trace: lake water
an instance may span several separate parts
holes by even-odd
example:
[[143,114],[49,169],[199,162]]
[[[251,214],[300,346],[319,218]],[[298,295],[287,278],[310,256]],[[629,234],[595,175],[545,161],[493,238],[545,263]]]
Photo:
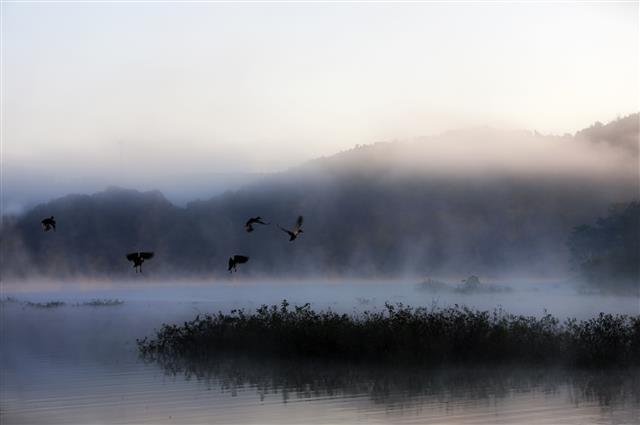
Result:
[[[141,360],[134,339],[149,336],[164,322],[175,323],[193,319],[196,314],[234,308],[253,309],[263,303],[277,303],[286,297],[292,304],[312,303],[313,308],[329,308],[345,312],[379,309],[385,301],[400,302],[414,306],[443,307],[457,303],[483,309],[499,307],[514,313],[541,315],[545,309],[556,316],[586,318],[604,312],[640,314],[640,299],[632,297],[580,295],[558,284],[530,285],[509,293],[466,294],[425,292],[406,282],[380,283],[309,282],[284,284],[231,282],[219,284],[186,283],[177,284],[128,283],[88,285],[73,281],[62,285],[38,285],[2,286],[2,296],[30,302],[64,301],[63,307],[41,308],[14,301],[1,303],[0,380],[0,423],[417,423],[452,424],[508,423],[537,424],[640,424],[640,370],[590,371],[524,368],[458,369],[411,369],[399,364],[383,368],[360,367],[312,362],[220,357],[208,364],[161,364]],[[94,299],[117,298],[124,301],[122,305],[93,307],[81,303]]]

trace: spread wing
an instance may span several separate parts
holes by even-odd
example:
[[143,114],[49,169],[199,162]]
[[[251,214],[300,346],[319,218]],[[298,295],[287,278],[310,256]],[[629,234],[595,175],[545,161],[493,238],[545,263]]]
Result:
[[278,228],[284,232],[290,235],[291,237],[293,234],[293,233],[279,225],[277,225]]
[[294,228],[294,232],[298,232],[301,228],[303,224],[303,216],[299,216],[297,220]]
[[140,252],[139,254],[142,259],[148,260],[154,257],[154,252]]
[[249,257],[241,255],[234,255],[234,257],[233,258],[235,262],[240,264],[245,263],[249,260]]
[[230,257],[228,261],[228,271],[231,271],[234,266],[235,263],[234,262],[233,258]]
[[136,261],[136,258],[137,260],[139,255],[136,251],[136,253],[132,253],[126,254],[126,259],[129,261]]

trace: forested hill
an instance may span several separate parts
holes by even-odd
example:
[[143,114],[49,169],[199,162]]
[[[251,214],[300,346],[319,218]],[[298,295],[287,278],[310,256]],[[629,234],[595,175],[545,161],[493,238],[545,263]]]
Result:
[[[182,276],[221,276],[226,274],[226,261],[231,254],[245,254],[252,259],[238,272],[246,276],[347,276],[372,277],[415,275],[466,276],[472,274],[499,276],[511,274],[545,277],[567,274],[569,265],[566,241],[574,227],[592,221],[605,212],[611,203],[631,201],[638,198],[638,179],[634,172],[634,153],[613,143],[593,143],[582,136],[553,137],[530,133],[479,129],[448,133],[436,138],[373,144],[310,162],[238,190],[204,201],[191,202],[184,209],[170,204],[161,193],[110,188],[94,195],[70,195],[38,206],[18,217],[6,218],[2,230],[2,272],[4,279],[37,276],[60,278],[72,276],[119,277],[134,273],[124,256],[128,251],[153,250],[157,256],[145,266],[145,275],[154,278]],[[292,226],[298,214],[305,216],[304,233],[294,243],[274,225]],[[258,214],[273,224],[247,234],[243,229],[244,221]],[[39,221],[52,215],[57,218],[57,232],[43,232]]]

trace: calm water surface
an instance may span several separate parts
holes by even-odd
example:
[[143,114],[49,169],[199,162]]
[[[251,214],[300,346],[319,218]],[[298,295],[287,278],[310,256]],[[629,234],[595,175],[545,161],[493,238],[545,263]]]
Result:
[[[64,307],[40,308],[17,302],[3,302],[1,314],[0,375],[0,423],[429,423],[452,424],[511,423],[534,424],[640,424],[640,370],[598,372],[534,369],[410,369],[401,365],[383,368],[245,358],[218,358],[206,364],[160,364],[139,359],[134,339],[150,335],[164,322],[191,320],[196,314],[241,307],[252,309],[263,303],[277,303],[285,297],[295,305],[311,301],[313,307],[349,311],[380,308],[386,300],[414,305],[443,307],[455,303],[488,309],[500,306],[511,312],[538,315],[546,310],[558,316],[590,317],[600,311],[639,314],[638,298],[623,297],[577,296],[571,291],[548,286],[501,294],[479,294],[429,293],[407,284],[299,284],[160,285],[138,284],[88,288],[69,286],[61,288],[3,287],[2,296],[30,302],[65,301]],[[96,298],[120,298],[124,304],[105,307],[75,305]]]

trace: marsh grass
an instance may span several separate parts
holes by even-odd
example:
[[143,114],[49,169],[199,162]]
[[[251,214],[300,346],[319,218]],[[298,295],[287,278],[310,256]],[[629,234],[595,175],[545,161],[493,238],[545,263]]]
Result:
[[94,307],[115,306],[121,305],[125,302],[124,301],[119,299],[92,299],[92,300],[80,303],[74,304],[77,306],[90,306]]
[[480,283],[479,281],[464,282],[457,284],[446,283],[429,277],[418,284],[418,289],[430,292],[450,292],[462,294],[502,293],[506,293],[514,291],[511,287],[500,285]]
[[454,364],[557,364],[586,367],[623,367],[640,364],[640,316],[602,314],[592,319],[580,321],[569,319],[562,323],[550,314],[539,317],[514,315],[497,308],[494,312],[473,310],[462,306],[426,309],[386,303],[383,311],[366,311],[360,314],[340,314],[329,310],[316,312],[307,304],[291,308],[285,299],[280,305],[262,306],[253,313],[240,310],[201,316],[180,325],[164,324],[152,339],[137,340],[140,353],[149,358],[169,357],[204,358],[215,352],[238,352],[289,358],[301,357],[356,362],[385,362],[427,365]]
[[54,308],[61,307],[66,305],[66,303],[62,301],[58,301],[38,302],[32,302],[28,301],[21,304],[28,307],[30,307],[47,309],[50,308]]
[[[1,304],[15,304],[23,307],[44,308],[42,309],[62,307],[67,305],[64,301],[56,300],[45,302],[36,302],[19,300],[13,297],[5,297],[0,300]],[[117,299],[94,299],[85,302],[70,304],[75,307],[88,306],[94,307],[111,306],[117,306],[123,304],[124,301]]]
[[2,305],[12,305],[10,304],[17,305],[24,307],[28,307],[46,309],[61,307],[67,304],[61,300],[56,300],[45,302],[39,302],[25,301],[12,297],[8,296],[2,298],[1,301]]
[[4,298],[0,299],[0,304],[14,304],[19,303],[21,302],[17,299],[13,297],[8,296],[6,297],[2,297]]

